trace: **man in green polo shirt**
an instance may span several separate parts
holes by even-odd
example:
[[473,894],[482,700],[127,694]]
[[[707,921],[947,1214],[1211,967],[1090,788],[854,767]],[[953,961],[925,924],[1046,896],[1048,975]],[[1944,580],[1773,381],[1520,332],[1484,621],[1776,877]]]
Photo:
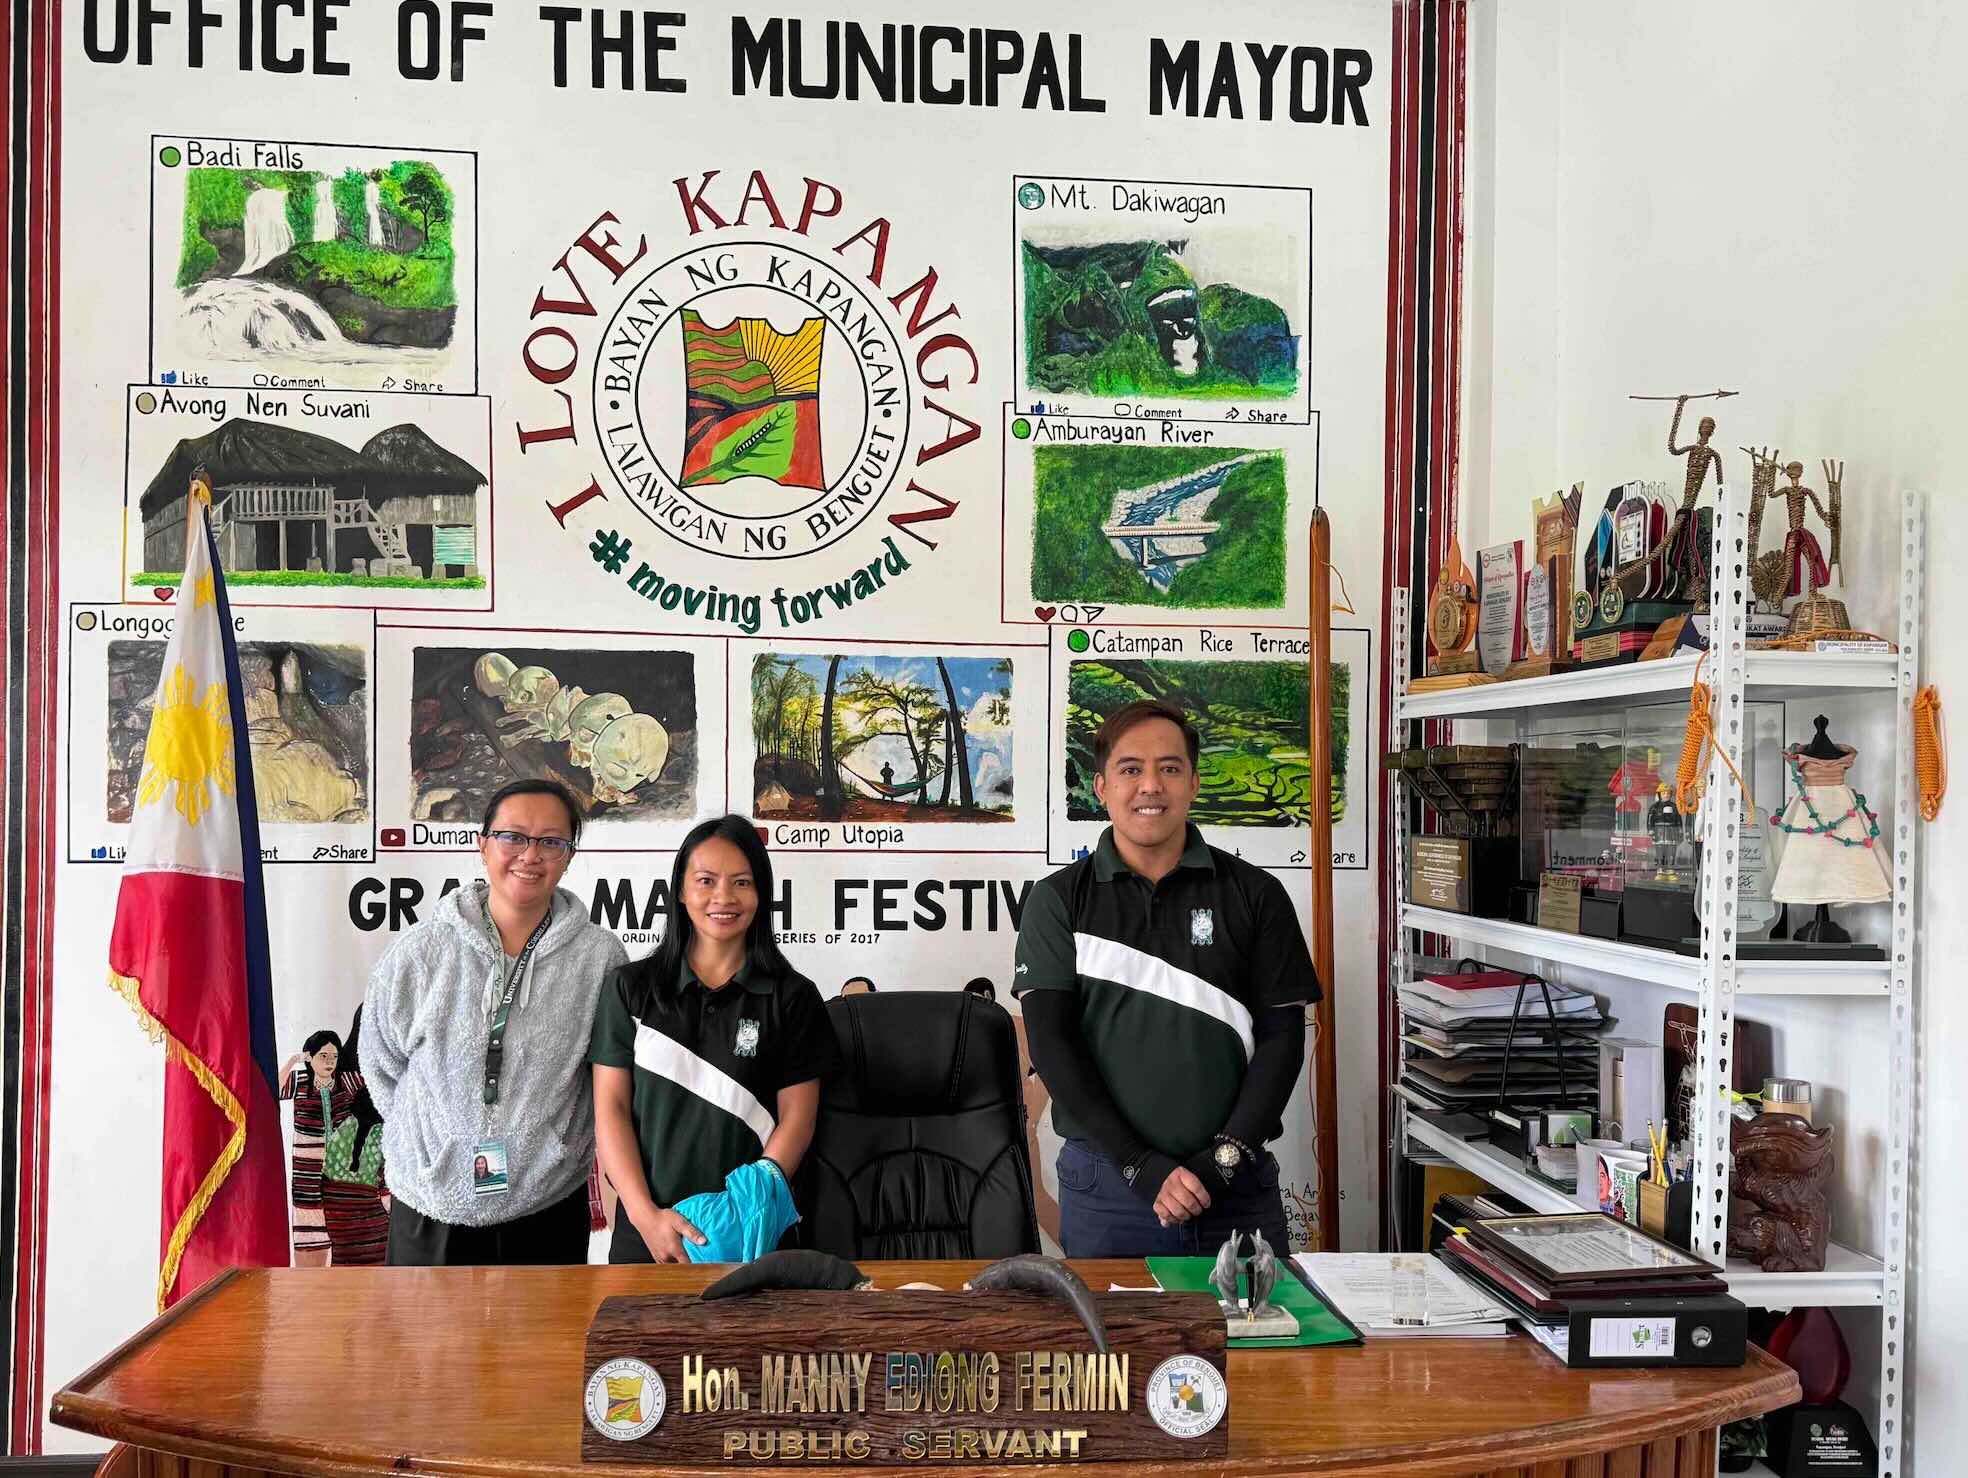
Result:
[[1282,1134],[1281,1118],[1305,1058],[1304,1007],[1321,996],[1302,930],[1282,885],[1270,874],[1206,843],[1186,818],[1199,789],[1197,732],[1181,709],[1140,701],[1112,713],[1094,740],[1095,787],[1112,821],[1093,853],[1041,881],[1022,915],[1014,977],[1033,1062],[1051,1095],[1055,1128],[1064,1141],[1057,1161],[1062,1249],[1071,1257],[1210,1253],[1235,1231],[1259,1230],[1280,1253],[1289,1246],[1276,1161],[1263,1145]]

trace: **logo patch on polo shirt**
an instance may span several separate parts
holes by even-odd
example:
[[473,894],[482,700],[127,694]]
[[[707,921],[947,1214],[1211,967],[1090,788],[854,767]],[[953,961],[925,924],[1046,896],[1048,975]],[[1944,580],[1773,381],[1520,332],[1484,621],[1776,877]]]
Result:
[[755,1020],[747,1018],[739,1020],[734,1051],[734,1056],[750,1058],[756,1055],[760,1032],[759,1023]]
[[1213,908],[1198,908],[1191,911],[1191,944],[1195,946],[1207,946],[1213,944],[1214,932]]

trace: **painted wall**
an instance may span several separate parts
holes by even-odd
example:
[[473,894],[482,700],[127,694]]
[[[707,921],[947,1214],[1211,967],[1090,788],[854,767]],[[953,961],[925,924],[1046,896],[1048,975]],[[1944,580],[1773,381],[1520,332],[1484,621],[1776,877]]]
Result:
[[[1956,347],[1968,325],[1968,296],[1951,246],[1968,223],[1949,144],[1968,123],[1956,69],[1968,23],[1945,8],[1666,4],[1586,7],[1518,0],[1483,10],[1472,36],[1466,544],[1529,534],[1528,500],[1581,479],[1598,490],[1631,477],[1676,478],[1665,450],[1666,408],[1626,397],[1730,387],[1743,393],[1716,409],[1730,482],[1748,484],[1746,445],[1776,444],[1814,469],[1823,456],[1846,460],[1846,599],[1858,624],[1889,632],[1897,577],[1896,500],[1908,488],[1927,494],[1929,526],[1925,678],[1958,702],[1968,658],[1959,636],[1968,602],[1950,555],[1968,538],[1968,503],[1954,487],[1960,454]],[[1955,966],[1968,942],[1960,901],[1968,820],[1957,800],[1923,836],[1918,1028],[1921,1061],[1912,1260],[1911,1472],[1941,1474],[1968,1435],[1959,1314],[1968,1297],[1954,1238],[1968,1208],[1956,1162],[1963,1089],[1955,1064],[1968,1032]],[[1876,1248],[1874,1196],[1883,1160],[1884,1017],[1875,1009],[1771,1004],[1744,1011],[1769,1023],[1790,1070],[1834,1086],[1844,1132],[1834,1234]],[[1885,755],[1892,731],[1879,707],[1831,713],[1864,753]],[[1849,1318],[1865,1385],[1879,1321]],[[1886,805],[1886,776],[1869,766],[1864,790]],[[1792,704],[1792,731],[1807,736],[1809,713]]]
[[[1389,18],[1384,0],[1330,0],[1313,8],[1132,6],[1095,26],[1025,3],[935,41],[935,83],[977,91],[966,59],[984,45],[1004,75],[980,106],[790,95],[824,85],[829,30],[929,24],[915,9],[781,7],[770,17],[701,9],[597,55],[585,18],[557,33],[535,6],[497,5],[479,37],[429,40],[420,6],[368,6],[340,8],[326,37],[291,24],[269,45],[306,51],[300,75],[269,75],[223,17],[190,67],[185,20],[118,39],[115,5],[64,7],[61,566],[67,616],[45,1364],[50,1391],[148,1318],[154,1281],[161,1061],[102,978],[135,733],[142,726],[144,651],[176,607],[170,562],[147,560],[142,517],[205,459],[236,513],[303,481],[347,495],[411,481],[472,513],[396,545],[302,512],[236,540],[241,637],[266,649],[263,736],[287,812],[266,832],[280,1054],[320,1027],[345,1028],[374,958],[448,880],[472,877],[476,798],[520,762],[574,779],[601,804],[569,883],[640,952],[663,926],[655,882],[694,816],[749,810],[779,848],[796,961],[827,990],[864,971],[886,988],[1008,981],[1016,908],[1030,884],[1098,834],[1073,804],[1070,718],[1124,678],[1223,694],[1221,661],[1302,670],[1308,514],[1325,503],[1361,628],[1340,637],[1351,670],[1346,815],[1335,825],[1341,916],[1373,898],[1369,779],[1380,536]],[[1210,838],[1276,869],[1303,908],[1309,885],[1290,734],[1249,709],[1217,717],[1221,787]],[[1337,971],[1344,1236],[1364,1246],[1376,1225],[1373,932],[1341,930]],[[840,681],[907,687],[917,742],[962,715],[974,803],[868,704],[838,735],[847,814],[819,816],[809,704],[837,654]],[[1311,1194],[1309,1087],[1280,1146],[1295,1193]],[[553,709],[543,673],[623,708]],[[1211,502],[1164,488],[1236,458]],[[1146,537],[1105,531],[1146,521],[1220,525]]]

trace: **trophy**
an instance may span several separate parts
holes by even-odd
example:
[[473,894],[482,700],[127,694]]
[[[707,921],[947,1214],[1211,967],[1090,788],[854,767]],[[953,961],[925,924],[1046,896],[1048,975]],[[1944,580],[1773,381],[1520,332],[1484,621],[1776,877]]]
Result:
[[1460,551],[1459,537],[1452,535],[1450,545],[1428,602],[1427,630],[1434,653],[1427,664],[1429,677],[1475,673],[1479,662],[1469,650],[1477,630],[1476,582]]
[[1532,559],[1524,572],[1521,608],[1521,653],[1503,674],[1509,679],[1546,675],[1569,669],[1573,622],[1572,595],[1573,551],[1579,510],[1583,496],[1583,483],[1576,483],[1569,494],[1554,493],[1549,500],[1532,499],[1534,538]]
[[[1752,593],[1763,610],[1780,613],[1785,598],[1803,596],[1789,614],[1788,638],[1811,639],[1851,630],[1845,603],[1823,593],[1833,570],[1841,571],[1841,504],[1843,463],[1825,459],[1821,464],[1828,494],[1828,507],[1815,490],[1802,484],[1803,464],[1795,460],[1779,467],[1776,450],[1742,448],[1752,459],[1753,476],[1749,524],[1749,551]],[[1788,523],[1782,549],[1759,552],[1763,518],[1769,501],[1783,499]],[[1813,509],[1826,529],[1830,546],[1828,559],[1816,536],[1806,526],[1806,514]],[[1780,488],[1775,485],[1780,471],[1790,485]]]
[[[1296,1338],[1299,1326],[1294,1316],[1271,1302],[1269,1296],[1279,1277],[1274,1253],[1260,1231],[1251,1231],[1252,1255],[1246,1263],[1239,1256],[1244,1234],[1235,1232],[1220,1248],[1209,1280],[1228,1321],[1230,1338]],[[1247,1303],[1240,1298],[1239,1275],[1247,1271],[1249,1294]]]

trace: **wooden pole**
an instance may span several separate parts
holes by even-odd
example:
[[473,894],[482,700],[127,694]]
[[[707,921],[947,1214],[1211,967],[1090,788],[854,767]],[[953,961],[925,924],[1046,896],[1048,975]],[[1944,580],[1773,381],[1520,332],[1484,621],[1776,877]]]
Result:
[[[1322,992],[1313,1020],[1312,1083],[1318,1187],[1318,1217],[1320,1250],[1334,1251],[1340,1248],[1338,1150],[1334,1018],[1334,930],[1331,819],[1332,770],[1330,665],[1331,661],[1330,524],[1323,508],[1312,515],[1310,546],[1310,730],[1309,874],[1311,881],[1312,957]],[[1362,690],[1356,680],[1352,690],[1357,696]]]

